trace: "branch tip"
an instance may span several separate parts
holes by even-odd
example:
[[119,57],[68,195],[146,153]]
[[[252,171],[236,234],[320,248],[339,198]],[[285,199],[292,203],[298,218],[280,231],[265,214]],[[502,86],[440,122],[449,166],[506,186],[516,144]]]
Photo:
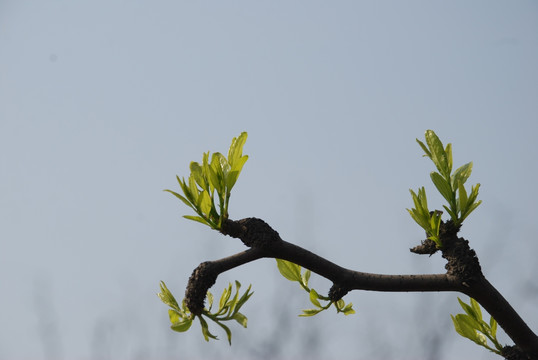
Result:
[[332,302],[335,302],[343,298],[350,290],[349,288],[337,284],[333,284],[329,291],[329,297]]
[[232,237],[238,238],[247,246],[253,248],[265,248],[269,247],[276,242],[281,242],[282,240],[279,235],[278,232],[273,229],[264,221],[260,219],[251,217],[253,218],[247,218],[236,221],[230,220],[228,219],[223,222],[221,232]]
[[208,290],[215,282],[217,277],[217,273],[214,268],[213,264],[210,262],[203,262],[193,272],[189,279],[185,295],[185,303],[188,309],[195,315],[200,315],[203,311],[205,298]]
[[421,245],[416,246],[410,249],[410,251],[416,254],[423,255],[430,255],[430,256],[434,254],[439,250],[436,245],[435,242],[429,239],[424,239],[426,240],[421,241]]

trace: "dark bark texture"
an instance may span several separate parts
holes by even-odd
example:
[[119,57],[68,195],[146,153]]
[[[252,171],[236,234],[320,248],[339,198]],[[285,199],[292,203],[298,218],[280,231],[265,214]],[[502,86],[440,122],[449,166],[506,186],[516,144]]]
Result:
[[447,259],[446,273],[426,275],[385,275],[365,273],[347,269],[307,250],[282,240],[277,232],[261,219],[247,218],[238,221],[226,220],[222,225],[221,233],[241,240],[250,249],[219,260],[204,262],[195,269],[189,280],[186,292],[186,305],[193,314],[201,314],[207,290],[214,284],[219,274],[223,272],[261,258],[275,258],[289,261],[308,269],[330,280],[333,284],[328,295],[332,301],[336,301],[352,290],[363,290],[393,292],[426,292],[451,291],[463,293],[475,299],[498,323],[513,341],[516,345],[504,347],[502,353],[505,358],[513,360],[526,359],[538,360],[538,338],[501,294],[484,277],[475,251],[470,248],[468,241],[457,236],[459,229],[450,221],[441,224],[440,239],[444,246],[439,250],[431,240],[425,240],[419,245],[410,250],[415,253],[431,255],[440,250],[443,258]]

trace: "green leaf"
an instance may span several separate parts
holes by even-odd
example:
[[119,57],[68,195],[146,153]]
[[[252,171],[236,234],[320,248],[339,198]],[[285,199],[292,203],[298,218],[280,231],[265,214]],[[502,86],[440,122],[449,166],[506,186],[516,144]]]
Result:
[[223,187],[225,182],[224,180],[229,170],[229,164],[228,164],[226,159],[221,153],[217,152],[213,153],[210,166],[215,170],[219,177],[220,181],[219,181]]
[[450,143],[446,145],[445,152],[447,159],[449,174],[452,170],[453,165],[452,152],[452,146]]
[[469,322],[469,317],[463,314],[459,314],[455,316],[455,317],[451,315],[456,330],[460,335],[465,337],[479,344],[477,333],[475,329]]
[[476,319],[481,321],[482,319],[482,313],[480,307],[478,303],[475,299],[471,298],[470,299],[470,303],[474,313],[476,315]]
[[427,130],[425,134],[425,138],[429,148],[431,152],[431,158],[441,174],[447,178],[450,174],[447,157],[442,143],[435,133],[431,130]]
[[478,196],[480,185],[480,183],[478,183],[471,187],[471,193],[469,197],[468,202],[473,203],[475,202]]
[[211,199],[207,190],[203,190],[200,197],[199,198],[199,202],[198,207],[201,211],[203,214],[207,215],[207,218],[210,218],[210,215],[212,207],[212,203]]
[[249,285],[249,286],[245,292],[237,302],[235,308],[236,313],[242,306],[253,294],[253,292],[250,292],[251,288],[251,285]]
[[192,204],[191,207],[196,210],[195,206],[196,204],[196,195],[191,193],[191,191],[189,187],[186,183],[184,179],[180,180],[176,175],[176,177],[185,196],[188,201],[188,202]]
[[202,333],[206,341],[209,341],[209,338],[216,339],[217,339],[217,337],[209,332],[208,325],[204,318],[202,316],[198,316],[199,321],[200,321]]
[[188,318],[187,318],[182,321],[174,323],[171,325],[171,329],[177,332],[184,332],[188,330],[191,327],[192,323],[192,319]]
[[458,297],[458,301],[465,312],[472,318],[476,320],[478,320],[482,317],[479,318],[478,314],[476,314],[474,308],[470,306],[464,302]]
[[[432,216],[428,208],[426,195],[424,187],[418,189],[418,196],[414,191],[410,189],[410,192],[412,196],[415,208],[407,210],[411,216],[431,237],[438,245],[440,247],[441,245],[438,238],[441,218],[441,214],[435,211]],[[432,173],[432,179],[440,179],[444,181],[438,173]]]
[[322,308],[322,306],[319,301],[318,299],[319,297],[318,293],[313,289],[311,289],[309,294],[310,300],[316,307],[321,308]]
[[206,181],[204,178],[203,170],[201,166],[196,162],[192,161],[194,162],[191,162],[189,167],[192,174],[196,182],[202,189],[206,189],[208,190]]
[[220,153],[215,153],[219,155],[218,156],[223,173],[225,176],[225,178],[231,169],[231,166],[228,162],[225,156]]
[[175,310],[171,309],[169,309],[168,312],[170,321],[172,324],[180,322],[181,318],[180,314]]
[[212,195],[215,189],[214,182],[216,174],[212,173],[212,169],[210,167],[208,159],[209,159],[209,152],[205,152],[207,153],[203,153],[203,157],[202,166],[204,175],[209,185],[209,190]]
[[430,216],[428,208],[426,195],[425,192],[424,187],[418,189],[418,195],[411,189],[409,190],[412,196],[415,207],[411,210],[407,209],[411,216],[422,228],[428,232],[431,232],[430,225]]
[[462,215],[466,212],[468,205],[468,199],[466,190],[463,184],[462,183],[458,183],[458,187],[459,197],[458,199],[459,203],[459,208]]
[[430,231],[429,222],[429,218],[426,218],[422,216],[423,215],[417,213],[417,211],[407,209],[411,216],[415,221],[420,226],[426,231],[428,232]]
[[211,224],[205,219],[199,216],[184,215],[183,217],[187,219],[202,223],[203,224],[211,227]]
[[248,134],[246,132],[242,132],[237,138],[233,138],[228,154],[228,162],[233,166],[242,156],[242,150],[245,143],[247,139]]
[[443,205],[443,207],[447,212],[453,221],[456,221],[457,218],[457,214],[452,211],[452,210],[447,207],[448,206]]
[[196,182],[193,175],[191,174],[189,177],[189,187],[190,193],[193,199],[193,203],[196,204],[198,204],[198,200],[199,192]]
[[313,316],[324,310],[325,309],[305,309],[307,310],[301,310],[304,312],[298,316],[305,317]]
[[478,344],[486,348],[490,348],[487,345],[487,339],[485,335],[481,333],[477,333],[477,344]]
[[223,197],[224,189],[224,181],[223,177],[222,170],[218,161],[215,161],[214,155],[210,164],[208,167],[210,184],[216,190],[219,195],[219,196]]
[[243,166],[248,159],[248,156],[244,156],[236,160],[228,175],[227,180],[226,178],[227,186],[228,190],[231,190],[235,184],[241,172]]
[[230,346],[231,344],[231,342],[232,334],[230,330],[227,326],[220,322],[217,322],[218,325],[222,328],[223,328],[226,333],[229,344]]
[[441,194],[447,201],[448,203],[452,205],[454,201],[454,198],[453,191],[450,185],[439,173],[435,172],[431,172],[430,176],[433,182],[437,189]]
[[193,209],[195,209],[194,207],[186,198],[179,194],[171,190],[165,189],[164,191],[172,194],[178,198],[188,206]]
[[[237,303],[238,299],[239,290],[241,286],[241,285],[237,280],[235,281],[236,285],[236,289],[235,294],[233,298],[227,302],[226,306],[229,307],[228,314],[228,315],[232,314],[232,312],[234,309]],[[231,292],[231,287],[230,290]]]
[[418,189],[418,194],[417,194],[411,189],[409,190],[412,196],[415,207],[416,213],[417,211],[419,215],[424,215],[429,213],[427,203],[427,198],[426,198],[424,189],[423,187]]
[[224,289],[219,302],[219,310],[224,309],[231,295],[231,284],[229,284],[229,287]]
[[467,210],[465,214],[462,217],[462,221],[483,202],[481,200],[477,202],[472,204]]
[[206,296],[208,300],[208,311],[210,311],[213,305],[214,299],[214,298],[213,294],[209,291],[207,291]]
[[348,303],[342,310],[342,311],[346,316],[348,315],[355,314],[355,310],[352,308],[353,304],[352,303]]
[[277,263],[278,269],[282,276],[291,281],[296,281],[300,282],[301,280],[300,266],[294,263],[284,260],[280,259],[276,259]]
[[495,319],[492,317],[490,317],[490,329],[492,337],[496,338],[497,327],[497,323]]
[[233,319],[235,320],[241,325],[245,328],[247,327],[247,317],[241,313],[238,312],[233,315]]
[[434,212],[434,213],[430,215],[430,236],[429,238],[433,240],[438,246],[440,248],[442,247],[441,240],[440,242],[439,237],[441,218],[441,213],[439,212]]
[[480,184],[476,184],[476,185],[472,187],[471,193],[468,199],[467,200],[467,205],[466,209],[462,210],[462,213],[460,222],[464,222],[462,221],[483,202],[481,200],[476,202],[475,202],[478,195],[478,191],[480,186]]
[[424,186],[423,188],[419,188],[418,193],[418,198],[420,202],[422,210],[425,214],[429,214],[428,208],[427,199]]
[[[459,303],[466,313],[467,314],[459,314],[455,316],[451,316],[455,326],[456,331],[461,335],[467,338],[491,351],[501,355],[503,347],[496,338],[497,324],[493,318],[490,318],[489,325],[482,320],[482,312],[480,306],[476,300],[470,297],[470,305],[466,304],[458,298]],[[487,343],[488,338],[492,341],[496,349],[490,347]]]
[[425,153],[424,157],[425,156],[426,156],[430,158],[431,158],[431,153],[428,149],[424,144],[424,143],[417,139],[416,140],[417,142],[421,147]]
[[411,189],[408,190],[410,191],[414,204],[414,210],[420,214],[422,209],[422,205],[416,193]]
[[307,269],[301,276],[302,280],[302,284],[305,286],[308,286],[308,283],[311,275],[311,271]]
[[160,285],[161,292],[157,294],[163,303],[178,311],[180,309],[178,304],[176,300],[172,294],[168,289],[163,281],[162,282],[161,280]]
[[451,177],[451,181],[454,188],[456,188],[456,187],[458,183],[465,184],[465,183],[470,176],[472,172],[473,162],[468,162],[470,163],[465,164],[457,169]]

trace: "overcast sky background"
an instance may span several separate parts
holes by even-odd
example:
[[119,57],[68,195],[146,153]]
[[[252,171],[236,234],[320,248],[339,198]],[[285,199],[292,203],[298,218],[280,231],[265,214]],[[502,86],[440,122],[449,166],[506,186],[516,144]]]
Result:
[[[198,324],[185,334],[170,331],[166,307],[155,295],[162,279],[180,300],[190,273],[201,262],[230,255],[244,249],[242,243],[182,218],[189,209],[162,189],[179,189],[174,175],[187,176],[189,161],[200,161],[205,150],[226,152],[232,138],[244,130],[250,134],[243,151],[250,156],[231,198],[230,216],[235,219],[252,216],[263,218],[286,239],[358,271],[386,273],[440,273],[445,270],[440,254],[424,258],[409,252],[425,235],[404,210],[412,205],[408,189],[426,185],[431,207],[443,205],[428,177],[433,168],[414,140],[430,128],[453,146],[455,166],[474,161],[470,184],[480,182],[481,207],[466,220],[461,233],[478,253],[484,272],[534,330],[538,330],[537,237],[536,209],[538,174],[538,3],[534,1],[264,1],[0,1],[0,359],[298,359],[419,359],[498,358],[455,333],[449,315],[459,312],[455,293],[400,294],[353,292],[344,299],[353,302],[357,315],[345,317],[329,311],[311,319],[297,318],[302,309],[310,307],[306,293],[279,275],[273,260],[262,260],[221,275],[213,289],[218,295],[230,280],[252,283],[255,294],[242,310],[249,319],[248,330],[232,324],[233,346],[223,340],[204,343]],[[325,293],[331,284],[313,276],[316,289]],[[214,333],[224,340],[225,334],[213,326]]]

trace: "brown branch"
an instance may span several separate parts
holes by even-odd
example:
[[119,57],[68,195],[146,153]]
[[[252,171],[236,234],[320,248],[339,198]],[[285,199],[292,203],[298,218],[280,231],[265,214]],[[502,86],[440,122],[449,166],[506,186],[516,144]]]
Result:
[[510,304],[490,282],[485,277],[471,288],[464,292],[480,303],[497,322],[521,350],[528,355],[528,359],[538,359],[538,336],[533,332]]
[[330,280],[339,286],[351,290],[364,290],[394,292],[425,291],[458,291],[462,290],[462,285],[457,282],[457,278],[445,274],[425,275],[384,275],[367,273],[350,270],[333,263],[326,259],[296,245],[282,241],[271,246],[268,252],[270,257],[277,258],[293,262],[314,272]]
[[[332,281],[333,285],[329,293],[331,300],[336,301],[352,290],[365,290],[389,292],[425,292],[452,291],[464,293],[479,302],[498,323],[515,343],[517,348],[505,347],[506,352],[522,354],[526,359],[538,359],[538,338],[505,299],[483,276],[476,254],[468,245],[468,241],[457,237],[458,230],[449,221],[443,224],[440,236],[443,245],[442,256],[447,259],[447,274],[417,275],[385,275],[365,273],[346,269],[322,257],[296,245],[283,241],[277,232],[261,219],[249,218],[237,221],[227,220],[222,224],[221,233],[240,239],[250,249],[223,259],[202,263],[193,273],[187,286],[186,297],[187,306],[195,314],[201,314],[206,292],[214,283],[218,275],[223,272],[261,258],[273,258],[287,260],[310,270]],[[414,252],[431,254],[431,251],[418,251]]]

